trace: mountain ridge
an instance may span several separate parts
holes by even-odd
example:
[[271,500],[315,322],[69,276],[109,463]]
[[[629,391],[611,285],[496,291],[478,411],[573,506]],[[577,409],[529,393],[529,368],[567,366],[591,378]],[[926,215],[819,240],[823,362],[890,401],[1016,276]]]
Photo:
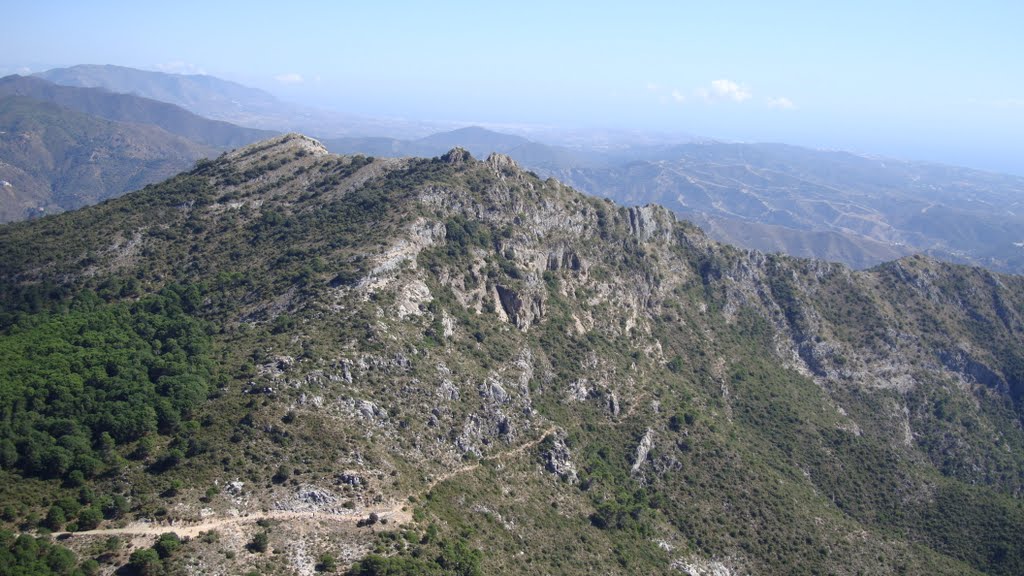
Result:
[[[927,253],[949,261],[981,265],[1004,272],[1019,273],[1024,269],[1024,251],[1016,231],[1022,225],[1014,207],[1024,179],[933,164],[767,143],[742,144],[682,137],[682,143],[664,137],[637,139],[625,134],[574,136],[543,131],[524,132],[564,146],[554,146],[481,129],[450,133],[393,119],[373,120],[316,111],[277,102],[268,95],[232,98],[206,87],[189,87],[193,77],[97,65],[47,71],[40,76],[68,84],[104,86],[114,90],[142,93],[192,107],[195,111],[242,123],[280,129],[315,131],[332,151],[380,156],[435,156],[460,143],[482,158],[492,151],[507,153],[541,176],[554,176],[588,193],[631,204],[658,202],[669,206],[684,217],[707,224],[717,240],[764,251],[819,257],[865,268],[911,252]],[[223,83],[228,94],[238,90],[236,84],[203,77]]]
[[[138,520],[162,512],[184,526],[201,525],[203,507],[219,517],[253,517],[218,528],[219,545],[195,538],[163,561],[171,569],[193,563],[205,570],[311,571],[323,549],[358,573],[428,573],[456,565],[488,573],[520,573],[526,558],[536,571],[556,573],[811,573],[1014,574],[1024,563],[1018,532],[1023,527],[1024,437],[1020,424],[1024,373],[1024,279],[913,256],[865,271],[722,246],[662,206],[622,207],[526,172],[501,153],[478,161],[462,148],[428,160],[333,156],[316,139],[287,135],[229,153],[159,185],[78,212],[0,227],[0,299],[4,340],[11,325],[31,326],[28,310],[66,306],[72,295],[87,292],[114,307],[162,293],[207,325],[215,367],[208,404],[177,427],[157,433],[157,454],[124,463],[121,474],[136,487],[127,511]],[[366,515],[362,529],[315,516],[355,515],[404,497],[409,516],[397,525]],[[57,499],[58,485],[33,498],[26,505],[42,511]],[[260,533],[279,554],[240,551]],[[86,481],[120,495],[125,488],[99,475]],[[189,480],[165,497],[146,499],[176,478]],[[262,509],[280,511],[278,524],[256,525]],[[85,534],[64,541],[84,553],[92,540]],[[168,460],[176,445],[204,447]],[[214,552],[217,545],[240,550],[236,558]],[[138,440],[114,449],[136,455]]]
[[415,141],[380,139],[329,139],[324,142],[331,151],[389,156],[437,155],[443,147],[461,142],[480,157],[494,151],[505,153],[541,175],[556,177],[587,193],[632,205],[656,202],[670,207],[683,217],[705,224],[717,240],[753,249],[826,259],[864,268],[919,251],[950,261],[978,265],[1013,274],[1024,270],[1024,251],[1015,246],[1019,218],[1014,211],[1024,178],[922,162],[907,162],[827,150],[816,150],[781,144],[743,144],[708,141],[608,152],[553,147],[477,128],[468,134],[454,131]]
[[304,106],[280,100],[266,91],[205,74],[180,74],[108,65],[79,65],[66,68],[55,68],[34,75],[55,83],[68,86],[102,88],[118,93],[133,94],[177,105],[198,115],[256,129],[269,130],[279,133],[297,130],[313,132],[322,137],[338,137],[354,135],[392,135],[396,137],[421,137],[436,131],[436,126],[430,123],[391,118],[368,118]]

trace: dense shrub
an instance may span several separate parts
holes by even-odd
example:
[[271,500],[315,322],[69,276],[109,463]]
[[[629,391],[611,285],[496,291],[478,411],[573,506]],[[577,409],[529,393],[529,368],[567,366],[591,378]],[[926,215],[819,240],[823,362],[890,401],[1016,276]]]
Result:
[[183,311],[181,291],[170,289],[130,304],[106,304],[90,293],[77,298],[65,314],[44,313],[25,315],[0,335],[0,466],[17,469],[28,475],[66,479],[74,485],[105,470],[114,448],[158,432],[170,433],[206,399],[209,390],[208,337],[202,324]]

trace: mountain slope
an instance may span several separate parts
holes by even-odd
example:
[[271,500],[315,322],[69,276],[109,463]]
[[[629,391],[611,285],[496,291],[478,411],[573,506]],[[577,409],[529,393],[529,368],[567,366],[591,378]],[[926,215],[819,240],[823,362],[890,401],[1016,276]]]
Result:
[[113,121],[157,126],[168,132],[191,140],[201,145],[222,148],[233,148],[271,137],[273,132],[240,127],[225,122],[212,120],[195,115],[180,107],[155,100],[127,94],[116,94],[100,88],[79,88],[57,85],[38,78],[13,75],[0,79],[0,95],[16,95],[53,103],[72,110]]
[[214,154],[214,150],[150,126],[112,122],[47,103],[19,96],[0,97],[0,178],[4,183],[0,192],[0,222],[15,220],[78,208],[164,179],[192,165],[197,159]]
[[[117,519],[62,541],[87,556],[109,535],[154,537],[153,519],[174,519],[170,529],[195,538],[154,559],[172,570],[310,573],[326,552],[357,574],[489,573],[729,574],[780,573],[1018,574],[1024,567],[1022,399],[1024,395],[1024,279],[914,257],[858,273],[837,265],[752,253],[716,244],[657,205],[626,209],[525,172],[505,155],[478,161],[459,148],[431,160],[331,156],[315,141],[291,134],[233,152],[161,184],[81,211],[0,228],[1,350],[13,349],[79,319],[110,318],[80,345],[106,337],[135,345],[150,338],[154,367],[165,353],[175,367],[191,354],[212,371],[208,377],[157,369],[150,373],[156,395],[170,400],[206,381],[208,399],[142,422],[152,431],[105,441],[103,421],[75,421],[76,413],[32,415],[32,391],[55,383],[25,379],[4,386],[2,411],[38,428],[0,426],[0,447],[53,443],[38,461],[4,448],[0,498],[19,504],[10,517],[25,526],[69,523],[67,480],[44,464],[79,475],[97,501],[100,494],[124,499]],[[86,362],[81,394],[118,390],[119,359],[102,359],[99,372]],[[128,322],[133,305],[182,338]],[[129,560],[123,548],[111,554],[118,564]]]

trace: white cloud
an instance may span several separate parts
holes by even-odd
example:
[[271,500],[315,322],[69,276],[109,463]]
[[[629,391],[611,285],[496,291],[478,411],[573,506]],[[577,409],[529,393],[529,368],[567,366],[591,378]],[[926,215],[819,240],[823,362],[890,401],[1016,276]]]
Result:
[[274,77],[275,80],[283,84],[300,84],[304,82],[303,78],[300,74],[296,73],[284,73]]
[[[687,91],[676,88],[672,88],[653,82],[647,82],[646,87],[647,91],[658,96],[659,102],[668,103],[685,104],[695,99],[709,103],[724,102],[742,103],[754,98],[753,93],[747,86],[728,79],[716,79],[703,86]],[[780,97],[768,99],[769,106],[782,109],[795,109],[796,107],[792,101],[787,98]]]
[[788,98],[784,97],[779,97],[777,98],[769,98],[767,102],[768,107],[777,109],[786,110],[793,110],[797,108],[793,101]]
[[161,72],[177,74],[206,74],[205,70],[197,65],[178,60],[155,65],[155,68]]
[[710,84],[710,89],[706,88],[698,89],[696,93],[707,101],[721,101],[730,100],[734,102],[741,103],[752,98],[752,93],[746,88],[733,81],[726,79],[713,80]]

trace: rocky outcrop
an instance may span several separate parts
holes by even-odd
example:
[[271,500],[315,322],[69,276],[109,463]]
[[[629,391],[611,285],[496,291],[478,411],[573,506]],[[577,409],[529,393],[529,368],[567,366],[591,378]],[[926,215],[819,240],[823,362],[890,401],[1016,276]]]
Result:
[[501,306],[510,323],[514,324],[518,328],[525,331],[538,322],[544,316],[544,300],[542,294],[538,292],[524,292],[501,285],[494,285]]
[[554,271],[565,270],[575,272],[579,272],[584,268],[580,257],[576,252],[566,247],[560,247],[559,249],[551,251],[548,255],[547,262],[547,270]]
[[1010,393],[1010,389],[1005,379],[984,364],[973,358],[971,354],[961,348],[956,350],[940,352],[939,357],[943,365],[948,369],[963,376],[967,379],[1004,393]]
[[642,242],[647,242],[653,239],[667,240],[672,234],[675,219],[667,209],[656,205],[648,205],[639,207],[632,207],[628,209],[630,232]]
[[564,481],[574,484],[578,482],[578,475],[576,466],[572,459],[572,454],[562,435],[557,435],[542,452],[542,457],[545,462],[545,469],[555,474]]
[[519,165],[510,157],[504,154],[498,153],[491,153],[485,161],[487,165],[499,172],[516,172],[520,171]]
[[648,428],[636,448],[634,459],[634,462],[631,468],[631,473],[637,473],[646,462],[650,451],[654,447],[653,434],[653,430]]
[[474,159],[469,151],[461,147],[455,147],[440,157],[441,161],[447,164],[457,166],[465,164],[474,161]]

